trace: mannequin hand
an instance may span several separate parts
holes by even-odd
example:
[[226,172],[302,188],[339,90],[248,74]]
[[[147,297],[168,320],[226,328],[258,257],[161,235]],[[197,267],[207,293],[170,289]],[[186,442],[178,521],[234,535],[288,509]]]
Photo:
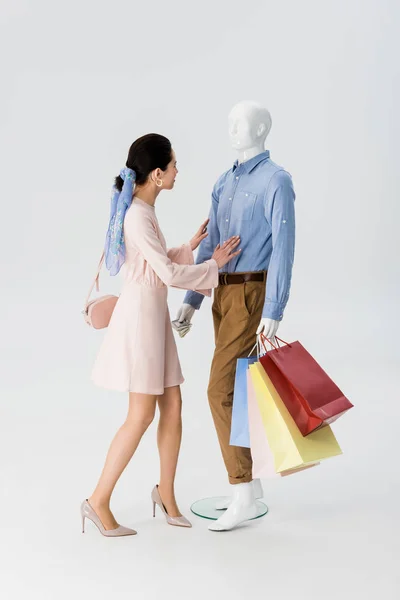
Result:
[[178,311],[176,318],[179,322],[181,322],[185,321],[190,322],[195,312],[195,310],[190,304],[184,303]]
[[259,335],[262,331],[264,336],[270,340],[275,345],[275,336],[278,330],[280,322],[269,318],[262,318],[256,333]]
[[208,235],[207,231],[206,231],[208,223],[209,223],[209,219],[207,219],[200,227],[192,239],[191,238],[190,245],[193,252],[197,247],[198,247],[202,240],[206,238]]

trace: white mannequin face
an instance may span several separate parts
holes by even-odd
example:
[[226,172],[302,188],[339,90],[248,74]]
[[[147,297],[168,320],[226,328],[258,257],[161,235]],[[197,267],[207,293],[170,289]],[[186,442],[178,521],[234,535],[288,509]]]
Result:
[[267,111],[257,104],[253,102],[241,102],[234,106],[230,113],[228,118],[229,128],[229,133],[232,147],[238,151],[244,151],[251,148],[258,147],[263,147],[265,140],[270,128],[270,118],[263,117]]

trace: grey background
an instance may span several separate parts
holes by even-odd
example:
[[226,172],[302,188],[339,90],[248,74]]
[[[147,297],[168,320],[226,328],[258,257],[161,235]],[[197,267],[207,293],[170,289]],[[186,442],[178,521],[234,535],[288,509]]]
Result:
[[[398,512],[399,328],[398,207],[399,4],[394,1],[207,2],[155,1],[149,4],[119,0],[112,3],[3,0],[1,10],[2,93],[0,97],[2,197],[1,473],[1,590],[6,598],[105,598],[128,594],[146,598],[241,598],[249,593],[277,598],[375,598],[378,593],[387,600],[398,598]],[[244,99],[257,100],[269,108],[274,123],[267,144],[272,158],[291,172],[296,190],[297,246],[291,295],[279,333],[285,339],[302,341],[355,404],[355,408],[333,427],[345,454],[305,473],[277,482],[263,482],[270,513],[263,521],[220,536],[207,531],[206,522],[194,519],[194,529],[183,532],[151,518],[150,492],[158,477],[154,424],[118,484],[111,505],[119,521],[140,531],[137,537],[109,541],[88,525],[85,537],[80,531],[79,504],[95,487],[109,443],[126,415],[127,396],[94,388],[88,377],[103,334],[85,326],[80,311],[100,254],[107,225],[111,183],[125,161],[130,142],[152,130],[171,138],[180,170],[174,192],[163,192],[157,202],[158,217],[170,247],[187,241],[207,215],[214,180],[236,159],[228,141],[227,116],[233,104]],[[194,499],[230,492],[205,395],[213,345],[210,299],[206,299],[189,336],[177,341],[184,374],[184,437],[177,481],[178,498],[186,516]],[[101,292],[118,293],[120,281],[102,273]],[[170,307],[173,318],[185,293],[170,290]]]

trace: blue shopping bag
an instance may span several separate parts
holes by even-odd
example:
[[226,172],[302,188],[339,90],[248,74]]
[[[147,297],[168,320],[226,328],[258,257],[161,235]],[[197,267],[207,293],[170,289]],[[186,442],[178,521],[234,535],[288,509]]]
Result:
[[248,417],[247,384],[247,371],[250,364],[257,362],[258,357],[250,357],[237,359],[235,380],[233,400],[233,404],[231,426],[230,445],[250,448],[249,422]]

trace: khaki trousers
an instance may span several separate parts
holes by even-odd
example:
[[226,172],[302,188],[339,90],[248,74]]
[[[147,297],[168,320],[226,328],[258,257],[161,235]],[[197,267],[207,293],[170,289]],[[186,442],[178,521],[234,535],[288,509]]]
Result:
[[265,290],[266,282],[252,282],[238,284],[220,285],[215,290],[212,311],[213,315],[215,338],[215,350],[212,362],[208,390],[208,398],[223,457],[228,475],[230,484],[250,482],[252,478],[252,462],[251,453],[249,449],[229,445],[231,425],[234,386],[236,367],[236,359],[248,356],[256,341],[256,331],[261,320],[265,297]]

